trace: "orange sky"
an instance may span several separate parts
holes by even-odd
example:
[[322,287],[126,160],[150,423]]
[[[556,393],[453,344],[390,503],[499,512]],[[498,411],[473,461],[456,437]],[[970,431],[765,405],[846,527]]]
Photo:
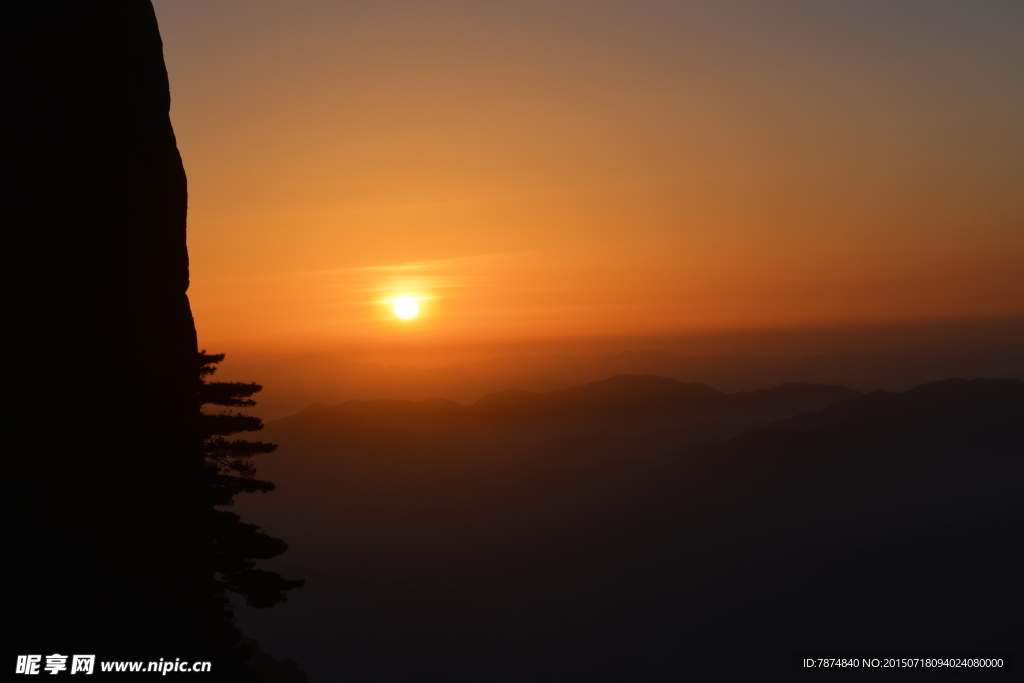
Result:
[[[501,2],[269,2],[156,0],[172,91],[172,117],[189,179],[192,301],[202,346],[231,355],[339,349],[356,358],[381,348],[417,348],[564,337],[664,335],[709,330],[821,326],[1024,315],[1024,65],[1020,50],[1024,13],[1019,2],[924,0],[862,3],[589,1]],[[383,302],[401,294],[420,297],[421,315],[401,322]]]

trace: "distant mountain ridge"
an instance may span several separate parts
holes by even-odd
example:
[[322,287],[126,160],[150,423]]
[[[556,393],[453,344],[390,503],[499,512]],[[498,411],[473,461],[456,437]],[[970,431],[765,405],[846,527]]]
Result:
[[818,408],[861,395],[856,391],[843,386],[802,383],[785,383],[771,389],[748,392],[725,393],[701,383],[689,383],[654,375],[620,375],[580,386],[544,392],[511,389],[486,395],[473,404],[465,405],[446,399],[434,397],[418,401],[387,399],[369,401],[353,400],[329,406],[318,404],[276,423],[289,423],[311,418],[320,419],[348,416],[377,420],[392,418],[413,422],[450,420],[531,421],[539,422],[645,418],[735,418],[741,415],[747,418],[767,419],[764,415]]
[[[1006,418],[1019,423],[1024,421],[1024,400],[1021,393],[1022,381],[1014,379],[977,379],[969,380],[954,378],[925,384],[904,392],[874,391],[864,395],[858,401],[831,405],[819,411],[780,420],[775,425],[781,428],[811,429],[851,421],[864,422],[883,419],[889,420],[914,418],[919,419],[940,414],[944,420],[961,420],[966,416],[973,416],[980,411],[990,420]],[[978,438],[985,438],[986,434],[977,434]]]
[[[617,458],[641,459],[663,455],[681,447],[722,441],[774,420],[856,398],[861,394],[846,387],[790,383],[768,390],[727,394],[705,385],[649,376],[618,376],[567,389],[542,392],[511,390],[492,394],[468,406],[445,399],[349,401],[333,405],[316,404],[295,415],[267,423],[261,438],[280,444],[280,452],[300,454],[303,462],[316,462],[333,469],[346,490],[360,480],[354,495],[378,485],[402,488],[411,499],[470,478],[483,487],[501,481],[508,483],[553,467],[582,466]],[[267,477],[286,476],[298,464],[283,456],[270,457],[261,465]]]
[[727,392],[767,389],[789,381],[844,385],[863,392],[881,388],[900,392],[931,381],[954,377],[966,378],[997,377],[1024,379],[1024,342],[975,346],[957,344],[900,351],[824,354],[779,358],[735,354],[712,357],[697,357],[659,351],[627,351],[586,357],[564,355],[504,357],[481,362],[432,368],[386,366],[312,356],[260,363],[232,363],[230,357],[218,375],[218,379],[259,382],[265,387],[255,412],[266,419],[276,419],[294,413],[313,403],[332,404],[351,399],[423,399],[436,396],[470,404],[489,394],[513,388],[538,392],[564,389],[619,375],[655,375],[691,383],[702,383]]

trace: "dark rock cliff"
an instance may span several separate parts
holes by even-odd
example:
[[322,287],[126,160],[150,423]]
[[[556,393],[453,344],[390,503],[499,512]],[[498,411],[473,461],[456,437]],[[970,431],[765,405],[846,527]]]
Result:
[[8,556],[17,651],[22,654],[87,653],[103,658],[183,657],[201,647],[209,565],[202,496],[202,457],[196,437],[196,335],[187,297],[186,179],[169,118],[169,90],[155,14],[149,1],[64,2],[26,0],[5,3],[1,11],[6,44],[4,160],[8,214],[4,224],[7,261],[6,335],[15,352],[8,355],[8,445],[6,457],[14,535]]

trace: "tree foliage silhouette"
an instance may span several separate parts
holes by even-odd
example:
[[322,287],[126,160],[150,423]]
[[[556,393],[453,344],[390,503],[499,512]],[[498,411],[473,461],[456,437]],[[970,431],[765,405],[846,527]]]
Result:
[[[213,638],[237,641],[241,634],[232,626],[233,612],[227,593],[233,593],[244,599],[248,606],[264,608],[286,601],[288,591],[303,586],[304,580],[288,580],[275,572],[257,568],[256,561],[275,557],[288,550],[285,541],[266,534],[258,525],[243,522],[236,513],[221,508],[231,506],[239,493],[268,493],[275,489],[274,483],[256,478],[255,456],[276,451],[277,444],[229,437],[262,429],[262,419],[239,412],[200,412],[200,424],[209,486],[213,551],[215,617]],[[251,397],[263,389],[257,383],[217,382],[208,380],[225,354],[209,354],[201,350],[198,355],[199,405],[241,408],[254,406],[255,402]]]

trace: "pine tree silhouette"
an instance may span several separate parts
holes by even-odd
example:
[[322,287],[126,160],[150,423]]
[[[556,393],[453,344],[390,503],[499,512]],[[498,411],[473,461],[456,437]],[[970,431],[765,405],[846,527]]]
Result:
[[[239,412],[222,411],[218,413],[201,412],[200,423],[209,485],[213,547],[214,591],[214,612],[211,627],[213,641],[229,647],[240,641],[241,634],[233,623],[234,614],[228,594],[232,593],[244,599],[248,607],[267,608],[287,600],[286,592],[303,586],[304,580],[283,578],[279,573],[255,567],[257,561],[275,557],[285,552],[288,546],[283,540],[269,535],[257,525],[244,522],[236,513],[221,508],[231,506],[239,493],[268,493],[276,488],[272,482],[257,479],[253,457],[277,450],[277,444],[227,437],[263,429],[262,419]],[[201,408],[209,405],[236,408],[252,407],[256,403],[251,397],[263,389],[257,383],[217,382],[208,380],[225,356],[199,351],[198,358],[199,392],[198,401]]]

